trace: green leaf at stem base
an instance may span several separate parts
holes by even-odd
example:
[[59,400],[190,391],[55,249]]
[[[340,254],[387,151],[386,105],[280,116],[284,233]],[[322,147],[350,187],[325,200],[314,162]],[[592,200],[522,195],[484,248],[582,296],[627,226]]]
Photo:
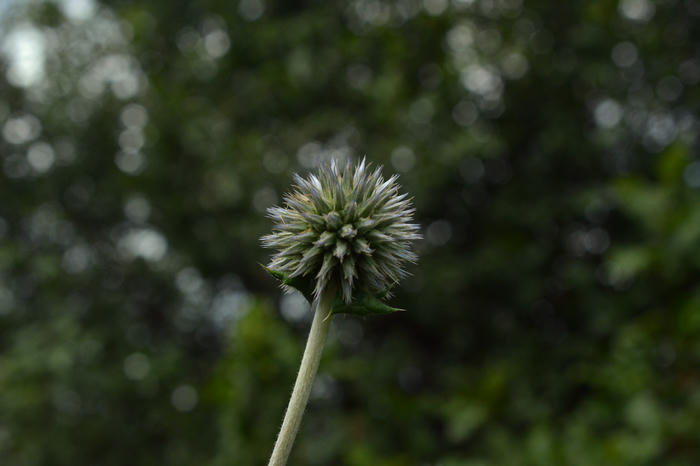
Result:
[[[350,314],[362,316],[389,314],[404,311],[404,309],[396,308],[390,306],[380,299],[387,295],[387,291],[379,295],[374,295],[364,292],[355,292],[351,303],[345,303],[339,296],[334,300],[329,315],[338,314]],[[299,277],[291,278],[285,273],[271,269],[263,265],[263,268],[273,277],[278,280],[283,288],[293,288],[302,293],[309,303],[313,303],[313,280],[305,277]]]
[[404,309],[396,308],[390,306],[377,297],[366,293],[359,292],[354,294],[353,298],[351,303],[347,304],[341,298],[336,298],[331,309],[331,314],[337,314],[341,313],[358,315],[363,316],[389,314],[404,311]]
[[298,290],[307,300],[310,304],[313,303],[313,291],[314,287],[313,280],[307,277],[297,277],[291,278],[286,274],[282,272],[274,270],[263,265],[261,266],[274,278],[278,280],[283,288],[292,288]]

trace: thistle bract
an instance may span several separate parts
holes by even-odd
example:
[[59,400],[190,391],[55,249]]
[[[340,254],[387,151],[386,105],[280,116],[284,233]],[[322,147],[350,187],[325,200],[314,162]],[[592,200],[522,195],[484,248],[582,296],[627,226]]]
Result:
[[356,290],[374,294],[387,294],[391,287],[406,275],[404,264],[416,261],[416,256],[411,250],[411,241],[420,238],[418,225],[412,223],[414,209],[407,194],[399,194],[396,175],[385,180],[381,173],[381,166],[371,171],[364,159],[354,167],[349,161],[342,166],[334,161],[322,166],[317,173],[304,178],[295,174],[295,185],[292,191],[284,196],[284,206],[268,208],[268,216],[275,221],[273,233],[262,238],[263,246],[276,249],[268,268],[291,277],[311,277],[315,282],[313,293],[316,298],[329,286],[335,286],[345,302],[350,303]]

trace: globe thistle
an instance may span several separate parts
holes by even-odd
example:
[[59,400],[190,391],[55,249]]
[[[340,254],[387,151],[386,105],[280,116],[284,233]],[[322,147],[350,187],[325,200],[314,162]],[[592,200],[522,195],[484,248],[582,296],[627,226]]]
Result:
[[268,208],[268,217],[275,221],[273,233],[262,238],[263,246],[277,250],[268,267],[272,271],[285,275],[292,279],[296,277],[309,277],[314,280],[313,295],[317,299],[326,288],[333,287],[341,295],[344,302],[349,304],[357,290],[374,295],[386,295],[399,280],[407,275],[404,266],[407,262],[415,262],[416,256],[411,249],[411,241],[419,239],[419,226],[411,222],[415,211],[407,194],[399,194],[396,175],[385,180],[381,173],[381,167],[371,170],[364,158],[355,167],[348,161],[341,167],[335,160],[321,166],[317,174],[312,174],[305,178],[295,174],[295,185],[292,191],[284,196],[284,205]]

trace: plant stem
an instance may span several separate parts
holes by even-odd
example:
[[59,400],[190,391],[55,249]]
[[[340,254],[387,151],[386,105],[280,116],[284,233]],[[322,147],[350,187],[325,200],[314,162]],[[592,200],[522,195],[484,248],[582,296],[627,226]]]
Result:
[[285,466],[287,461],[300,425],[318,367],[331,320],[328,316],[335,295],[333,291],[328,290],[323,292],[315,304],[314,316],[301,364],[281,428],[274,447],[268,466]]

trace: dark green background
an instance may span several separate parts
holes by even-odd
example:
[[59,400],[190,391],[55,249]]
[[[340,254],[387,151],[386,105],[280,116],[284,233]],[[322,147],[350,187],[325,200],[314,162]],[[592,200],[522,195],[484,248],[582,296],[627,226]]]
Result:
[[[291,465],[483,466],[490,465],[697,465],[700,458],[700,166],[697,159],[700,97],[700,2],[696,0],[549,1],[539,0],[264,1],[260,0],[15,2],[0,14],[0,432],[1,465],[259,465],[269,456],[301,355],[310,316],[299,296],[284,296],[259,265],[269,257],[258,241],[272,226],[262,213],[290,186],[292,172],[305,172],[329,157],[367,158],[400,175],[402,187],[413,195],[425,239],[417,244],[420,260],[391,303],[409,312],[374,319],[335,316],[315,389],[291,459]],[[30,75],[21,73],[40,43],[43,54]]]

